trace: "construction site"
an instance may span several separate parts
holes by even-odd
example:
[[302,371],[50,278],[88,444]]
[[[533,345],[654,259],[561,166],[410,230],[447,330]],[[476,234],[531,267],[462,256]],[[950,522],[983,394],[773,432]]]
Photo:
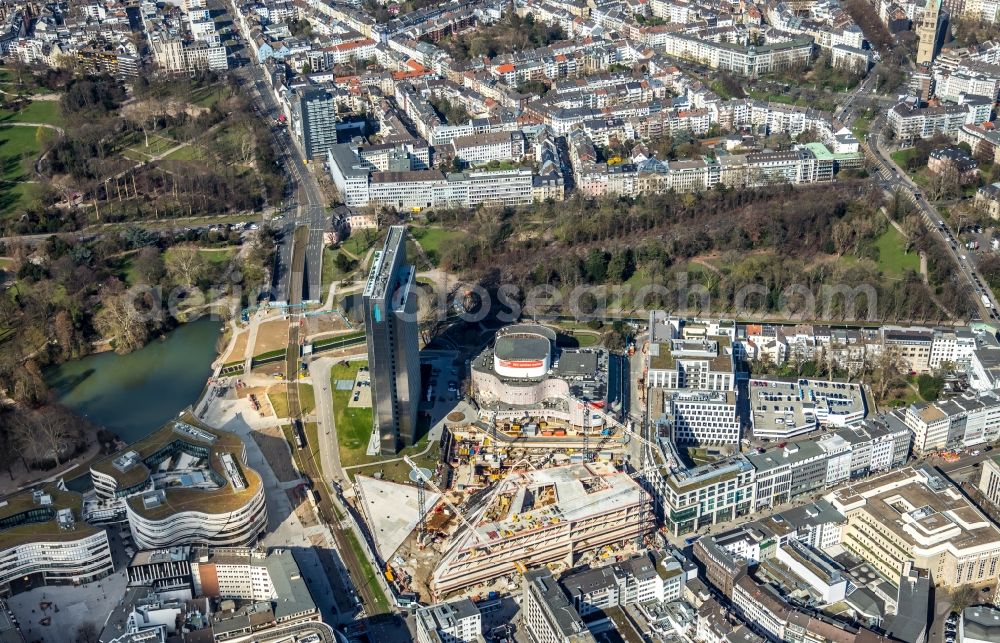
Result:
[[645,546],[655,524],[650,497],[635,480],[641,472],[627,472],[626,444],[643,440],[628,427],[599,410],[603,423],[593,431],[563,425],[560,436],[552,423],[540,423],[539,430],[553,435],[514,438],[504,422],[470,422],[472,413],[450,415],[438,477],[411,462],[410,485],[360,476],[355,479],[357,498],[388,581],[394,584],[400,594],[426,603],[458,595],[485,596],[494,591],[503,592],[519,587],[523,569],[545,565],[557,573],[581,564],[599,564],[626,558]]
[[555,331],[537,324],[518,324],[499,330],[493,343],[469,363],[472,400],[461,401],[444,417],[440,459],[434,472],[404,457],[410,469],[409,480],[356,474],[352,494],[355,508],[360,512],[387,581],[393,585],[397,596],[426,604],[457,596],[482,597],[514,590],[521,586],[523,570],[545,566],[557,574],[580,565],[601,565],[625,559],[647,546],[655,527],[652,499],[637,481],[644,472],[631,469],[645,440],[632,427],[617,420],[623,402],[620,366],[605,349],[560,349]]
[[486,595],[492,591],[508,591],[520,586],[520,574],[527,568],[546,565],[556,573],[582,563],[622,559],[643,547],[643,537],[654,528],[651,498],[630,475],[605,462],[536,466],[528,460],[522,460],[489,489],[460,491],[425,488],[369,479],[358,479],[359,499],[381,558],[386,561],[385,577],[404,595],[412,595],[423,603],[458,595]]

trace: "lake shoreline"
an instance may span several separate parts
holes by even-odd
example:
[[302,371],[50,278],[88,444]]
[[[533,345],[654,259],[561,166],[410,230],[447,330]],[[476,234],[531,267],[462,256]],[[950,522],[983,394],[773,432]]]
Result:
[[103,351],[53,366],[45,370],[46,382],[55,396],[55,401],[69,408],[78,415],[114,434],[123,442],[128,444],[140,440],[178,412],[197,403],[213,373],[212,366],[218,358],[218,338],[224,334],[224,322],[203,315],[195,319],[181,323],[131,353],[125,354]]

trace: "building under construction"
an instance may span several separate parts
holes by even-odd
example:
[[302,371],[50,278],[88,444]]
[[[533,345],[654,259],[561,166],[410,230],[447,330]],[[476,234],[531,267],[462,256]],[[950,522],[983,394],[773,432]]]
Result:
[[571,565],[575,557],[584,552],[638,538],[654,524],[649,513],[652,504],[646,492],[628,475],[618,471],[608,463],[596,462],[587,464],[576,464],[512,474],[500,482],[468,520],[473,525],[458,532],[432,575],[430,587],[435,596],[439,597],[531,567],[562,561]]

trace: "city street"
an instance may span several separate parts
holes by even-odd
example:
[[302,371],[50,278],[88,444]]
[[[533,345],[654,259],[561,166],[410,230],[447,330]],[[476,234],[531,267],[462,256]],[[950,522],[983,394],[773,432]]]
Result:
[[[951,230],[943,221],[935,207],[927,201],[920,188],[907,175],[905,169],[898,166],[892,161],[884,136],[885,117],[881,116],[872,123],[872,132],[866,140],[861,142],[862,149],[871,158],[875,160],[879,184],[888,194],[900,189],[909,194],[912,202],[918,209],[924,220],[927,229],[937,234],[946,251],[956,266],[969,291],[969,298],[980,320],[995,319],[997,301],[995,295],[977,272],[965,249],[957,244],[953,246],[954,236]],[[985,306],[980,298],[984,294],[988,297],[992,307]]]

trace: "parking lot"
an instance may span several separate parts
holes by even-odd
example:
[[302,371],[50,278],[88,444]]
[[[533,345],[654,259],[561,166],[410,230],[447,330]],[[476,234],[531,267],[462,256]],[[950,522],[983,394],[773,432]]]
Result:
[[348,408],[356,408],[354,407],[366,408],[371,407],[372,403],[371,398],[371,389],[370,372],[368,366],[363,366],[357,372],[356,377],[352,387],[352,393],[348,403]]

